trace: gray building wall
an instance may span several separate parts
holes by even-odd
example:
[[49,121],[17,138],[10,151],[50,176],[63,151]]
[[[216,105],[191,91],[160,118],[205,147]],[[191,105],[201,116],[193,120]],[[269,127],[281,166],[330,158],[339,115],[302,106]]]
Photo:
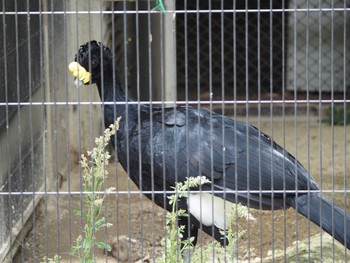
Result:
[[289,13],[287,31],[288,31],[287,54],[287,81],[286,86],[287,90],[294,91],[294,90],[316,92],[343,92],[350,89],[349,77],[350,75],[350,16],[348,11],[344,12],[344,7],[350,8],[350,1],[326,0],[320,4],[317,0],[307,1],[298,0],[289,2],[289,9],[295,9],[297,11]]
[[[33,213],[40,201],[45,201],[45,191],[57,191],[62,177],[69,176],[70,161],[74,153],[82,152],[93,144],[93,140],[102,130],[100,105],[68,105],[60,102],[80,102],[99,101],[96,89],[86,87],[78,91],[73,84],[73,80],[67,69],[68,63],[74,60],[74,55],[80,44],[91,39],[102,39],[102,18],[100,14],[91,15],[85,14],[62,14],[62,11],[88,10],[99,11],[101,7],[99,1],[79,1],[79,7],[76,1],[19,1],[5,0],[0,7],[0,11],[7,11],[0,22],[0,103],[0,156],[0,263],[12,257],[26,236],[26,231],[35,225],[35,217]],[[40,14],[39,11],[60,11],[56,14]]]

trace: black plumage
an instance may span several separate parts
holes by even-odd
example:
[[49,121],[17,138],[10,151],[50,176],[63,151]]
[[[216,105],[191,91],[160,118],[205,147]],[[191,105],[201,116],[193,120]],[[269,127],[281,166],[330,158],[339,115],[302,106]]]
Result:
[[[203,185],[201,190],[218,190],[214,194],[231,202],[238,202],[253,208],[269,210],[292,207],[318,225],[348,248],[350,247],[350,218],[342,209],[320,194],[318,186],[307,170],[290,154],[266,135],[253,126],[214,113],[207,110],[189,107],[163,108],[152,107],[127,101],[125,94],[120,85],[118,72],[110,50],[94,40],[81,46],[76,56],[76,61],[91,73],[90,83],[96,83],[102,102],[119,102],[114,104],[106,104],[102,106],[106,128],[121,115],[120,129],[113,141],[117,147],[118,160],[134,182],[151,199],[159,206],[170,209],[164,194],[157,194],[157,191],[171,190],[175,182],[185,181],[187,176],[205,175],[212,183]],[[191,225],[188,232],[195,237],[199,227],[223,244],[217,225],[200,225],[201,217],[191,214]],[[178,205],[191,211],[184,199]],[[224,215],[214,214],[219,218]],[[180,223],[188,223],[187,219]],[[188,237],[186,230],[184,238]]]

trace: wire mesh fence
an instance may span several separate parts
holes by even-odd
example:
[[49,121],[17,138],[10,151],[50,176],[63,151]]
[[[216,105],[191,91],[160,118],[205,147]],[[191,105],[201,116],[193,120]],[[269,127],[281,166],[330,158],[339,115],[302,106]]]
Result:
[[[349,193],[350,141],[349,126],[350,119],[349,78],[350,74],[349,1],[157,1],[11,1],[3,0],[1,4],[0,79],[0,261],[7,262],[188,262],[254,261],[348,262],[350,242]],[[103,132],[119,118],[115,131]]]

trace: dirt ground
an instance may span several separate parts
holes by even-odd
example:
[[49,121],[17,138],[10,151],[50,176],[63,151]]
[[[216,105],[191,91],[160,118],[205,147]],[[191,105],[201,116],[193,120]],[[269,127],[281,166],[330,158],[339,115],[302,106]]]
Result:
[[[260,118],[260,123],[255,119],[244,120],[249,122],[273,137],[275,141],[284,147],[298,159],[311,173],[323,190],[339,190],[341,191],[325,194],[334,200],[339,206],[344,206],[344,189],[350,189],[350,127],[338,126],[333,128],[326,124],[320,124],[317,118],[307,119],[300,117],[295,121],[294,117],[288,117],[284,119],[277,117],[272,119],[268,118]],[[110,174],[107,182],[108,186],[117,186],[118,194],[109,195],[106,200],[106,213],[108,221],[114,225],[110,228],[101,231],[98,237],[101,240],[111,240],[115,237],[125,236],[133,239],[119,246],[120,255],[119,262],[135,262],[140,259],[148,257],[152,259],[160,254],[160,242],[164,234],[164,222],[165,212],[143,196],[128,178],[122,168],[116,163],[111,163],[108,168]],[[35,226],[25,241],[17,258],[26,262],[39,262],[45,255],[52,257],[56,254],[61,255],[63,261],[75,259],[70,256],[70,247],[81,231],[82,225],[80,219],[74,214],[75,210],[80,209],[82,204],[80,192],[80,172],[78,164],[65,177],[60,189],[61,194],[47,196],[43,203],[40,217],[36,219]],[[239,260],[248,259],[253,261],[262,258],[271,258],[272,252],[276,255],[295,245],[296,240],[301,240],[307,244],[309,238],[321,233],[320,229],[301,216],[297,215],[293,208],[286,211],[266,211],[250,210],[256,221],[240,221],[241,226],[248,231],[238,242]],[[102,250],[96,250],[96,254],[102,262],[108,261],[117,262],[115,258],[105,255]],[[197,250],[201,244],[211,242],[211,238],[203,233],[198,240]],[[345,199],[348,211],[350,208],[349,194]],[[344,258],[345,248],[340,256]]]

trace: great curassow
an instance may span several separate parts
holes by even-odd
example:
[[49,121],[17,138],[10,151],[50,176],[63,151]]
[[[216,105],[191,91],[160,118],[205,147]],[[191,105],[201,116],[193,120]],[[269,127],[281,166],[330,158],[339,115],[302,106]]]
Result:
[[162,208],[170,209],[165,191],[172,191],[175,182],[183,182],[188,177],[201,175],[206,177],[212,182],[201,186],[202,192],[191,192],[187,200],[179,200],[179,207],[187,210],[191,219],[179,217],[179,224],[186,226],[183,238],[196,237],[199,227],[224,245],[226,241],[222,238],[219,230],[225,228],[225,207],[238,202],[253,208],[267,210],[293,208],[323,229],[348,248],[350,247],[350,218],[341,208],[321,194],[315,181],[308,171],[290,154],[266,135],[253,126],[206,110],[189,107],[174,107],[168,108],[154,107],[144,104],[138,104],[127,99],[120,83],[116,64],[109,48],[98,42],[92,41],[81,46],[70,69],[77,81],[87,85],[96,83],[101,100],[105,126],[109,126],[120,116],[119,130],[111,143],[116,146],[118,159],[124,169],[129,172],[129,176],[145,195]]

